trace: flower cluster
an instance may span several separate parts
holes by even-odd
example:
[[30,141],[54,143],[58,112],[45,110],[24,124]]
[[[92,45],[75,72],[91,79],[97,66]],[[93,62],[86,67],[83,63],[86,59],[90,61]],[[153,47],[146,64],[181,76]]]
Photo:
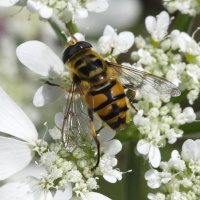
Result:
[[[199,80],[200,65],[199,65],[198,61],[200,57],[199,45],[188,34],[175,30],[170,34],[168,35],[167,31],[171,21],[168,13],[163,10],[157,17],[149,16],[146,18],[145,23],[147,30],[150,34],[150,38],[144,39],[141,35],[135,38],[135,46],[139,49],[131,53],[131,58],[135,63],[132,65],[128,63],[122,63],[123,66],[127,66],[131,69],[137,69],[166,79],[180,87],[182,91],[188,90],[187,99],[188,97],[190,105],[198,97],[200,85]],[[182,137],[183,132],[179,127],[180,125],[193,122],[196,118],[193,108],[189,107],[181,109],[180,104],[169,103],[170,99],[170,94],[165,94],[164,90],[159,92],[162,95],[156,95],[152,89],[148,93],[148,91],[137,90],[136,99],[139,101],[133,105],[139,110],[133,119],[134,124],[136,125],[141,134],[140,139],[137,145],[137,151],[143,155],[147,155],[148,158],[153,167],[158,167],[161,159],[159,148],[164,147],[167,141],[171,144],[176,142],[177,138]],[[126,39],[132,45],[135,37],[128,32],[123,32],[119,34],[118,38],[113,28],[107,26],[102,37],[98,41],[99,48],[101,53],[107,56],[110,55],[111,48],[114,48],[112,57],[124,52],[124,47],[127,51],[131,46],[126,46]],[[119,46],[122,42],[125,46]],[[183,56],[185,56],[186,62],[184,60]],[[148,117],[143,116],[148,115]]]
[[160,188],[160,192],[153,194],[152,193],[148,194],[148,198],[152,200],[168,200],[175,199],[179,200],[186,199],[191,199],[195,200],[200,198],[199,187],[200,173],[200,140],[193,140],[189,139],[183,143],[181,155],[180,156],[177,150],[172,150],[171,157],[168,162],[160,162],[160,171],[153,169],[148,170],[145,174],[145,178],[149,187],[154,189],[156,188]]
[[[0,116],[0,131],[15,137],[16,138],[0,137],[1,149],[0,157],[1,161],[1,168],[0,179],[3,180],[18,172],[28,165],[34,157],[37,158],[37,165],[46,167],[47,175],[42,175],[41,179],[30,176],[25,179],[23,183],[10,183],[0,188],[1,196],[2,199],[7,199],[7,190],[13,191],[9,198],[13,198],[26,199],[29,194],[29,199],[32,194],[35,198],[33,199],[42,200],[46,199],[51,200],[57,190],[66,191],[72,195],[72,190],[76,195],[70,199],[76,198],[87,199],[93,199],[98,198],[104,200],[110,200],[107,197],[91,191],[98,188],[96,175],[103,176],[108,181],[112,183],[122,179],[122,172],[112,168],[118,163],[115,155],[121,150],[122,146],[118,140],[111,140],[115,136],[115,132],[104,128],[99,131],[99,139],[102,143],[102,155],[98,169],[93,174],[90,169],[96,164],[94,157],[96,150],[93,146],[94,141],[87,134],[83,139],[87,145],[77,145],[74,151],[69,154],[61,141],[61,133],[59,129],[55,127],[49,130],[49,133],[56,142],[48,144],[44,139],[38,139],[38,134],[35,127],[29,119],[4,91],[1,87],[0,89],[0,107],[1,111]],[[18,191],[20,187],[21,192]]]
[[172,13],[178,10],[179,11],[183,14],[187,14],[191,16],[195,16],[200,13],[200,2],[197,0],[163,0],[163,4],[165,8],[170,12],[168,13]]
[[53,14],[53,10],[56,10],[56,12],[60,20],[64,22],[67,21],[68,23],[71,19],[72,21],[83,18],[87,18],[88,14],[88,12],[95,12],[97,13],[105,11],[108,7],[108,3],[107,0],[66,0],[35,0],[1,0],[0,5],[1,6],[5,7],[9,7],[14,5],[23,6],[27,6],[28,10],[32,13],[34,13],[38,11],[39,16],[43,19],[49,19]]

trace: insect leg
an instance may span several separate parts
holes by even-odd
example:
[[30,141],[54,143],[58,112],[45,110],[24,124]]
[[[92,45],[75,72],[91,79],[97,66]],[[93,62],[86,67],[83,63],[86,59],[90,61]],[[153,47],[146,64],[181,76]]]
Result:
[[69,92],[71,91],[62,86],[57,84],[51,83],[48,81],[47,81],[44,83],[49,85],[58,87],[67,92]]
[[98,156],[96,165],[93,167],[91,169],[92,172],[98,167],[100,160],[101,153],[100,148],[100,143],[98,139],[94,128],[93,121],[93,112],[92,110],[88,108],[88,115],[90,119],[90,126],[92,133],[92,135],[97,145],[97,150]]
[[[128,98],[130,105],[132,108],[133,109],[137,112],[136,113],[138,112],[138,108],[137,110],[134,105],[132,103],[133,99],[134,100],[136,93],[136,89],[137,89],[135,85],[131,84],[124,84],[124,86],[123,84],[124,88],[128,88],[132,90],[131,96]],[[147,115],[142,115],[145,117],[147,117]]]

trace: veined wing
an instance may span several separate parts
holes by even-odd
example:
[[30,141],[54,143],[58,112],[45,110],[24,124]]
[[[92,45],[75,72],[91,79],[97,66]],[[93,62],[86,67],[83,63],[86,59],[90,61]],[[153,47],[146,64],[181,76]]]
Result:
[[87,113],[87,109],[85,112],[84,107],[86,106],[81,96],[82,92],[83,94],[83,89],[80,83],[76,83],[72,82],[72,83],[69,95],[67,101],[66,109],[64,118],[63,123],[62,131],[64,144],[67,151],[72,152],[75,148],[78,142],[80,144],[83,134],[87,132],[90,126],[89,123],[89,118]]
[[163,94],[167,94],[173,97],[180,96],[181,93],[177,86],[163,78],[150,74],[143,71],[138,70],[132,67],[124,66],[120,65],[116,63],[107,62],[110,67],[114,68],[118,75],[120,82],[124,85],[130,85],[129,89],[133,89],[132,85],[133,86],[134,86],[142,92],[145,93]]

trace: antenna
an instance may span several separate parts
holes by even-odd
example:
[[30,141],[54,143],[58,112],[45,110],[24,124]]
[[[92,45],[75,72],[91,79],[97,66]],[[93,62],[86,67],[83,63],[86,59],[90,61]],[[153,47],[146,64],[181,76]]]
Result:
[[68,22],[66,20],[65,25],[69,35],[72,39],[73,44],[74,43],[77,43],[78,41],[70,31],[67,26]]

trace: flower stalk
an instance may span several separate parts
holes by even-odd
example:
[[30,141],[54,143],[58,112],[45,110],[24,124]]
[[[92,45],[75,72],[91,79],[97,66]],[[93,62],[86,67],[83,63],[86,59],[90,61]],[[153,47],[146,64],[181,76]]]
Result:
[[177,29],[180,31],[181,31],[185,32],[189,34],[191,33],[191,29],[194,21],[194,17],[192,16],[188,16],[190,15],[183,14],[180,12],[179,12],[177,17],[176,18],[173,28],[174,30]]

